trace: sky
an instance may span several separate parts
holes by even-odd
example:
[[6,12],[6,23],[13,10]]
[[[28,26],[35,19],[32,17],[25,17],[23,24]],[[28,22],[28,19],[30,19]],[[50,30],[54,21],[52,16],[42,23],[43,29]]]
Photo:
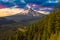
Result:
[[44,7],[52,7],[50,8],[55,7],[57,7],[59,2],[58,0],[0,0],[0,8],[3,7],[13,7],[17,6],[21,8],[25,8],[29,6],[28,5],[31,7],[36,8],[34,9],[38,9]]
[[60,1],[57,0],[0,0],[0,4],[1,2],[2,1],[4,3],[12,3],[9,5],[13,5],[11,4],[16,5],[22,5],[30,3],[32,3],[40,5],[43,4],[41,5],[48,3],[58,3]]

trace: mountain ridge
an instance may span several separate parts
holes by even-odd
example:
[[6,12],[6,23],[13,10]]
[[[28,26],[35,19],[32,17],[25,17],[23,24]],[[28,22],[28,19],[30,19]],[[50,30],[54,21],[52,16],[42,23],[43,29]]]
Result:
[[45,15],[40,13],[33,11],[35,10],[29,9],[29,12],[26,14],[25,15],[21,14],[18,13],[18,14],[12,16],[8,16],[4,18],[11,19],[17,21],[17,19],[19,23],[20,19],[22,21],[23,20],[27,21],[26,20],[34,19],[33,20],[37,18],[41,18]]

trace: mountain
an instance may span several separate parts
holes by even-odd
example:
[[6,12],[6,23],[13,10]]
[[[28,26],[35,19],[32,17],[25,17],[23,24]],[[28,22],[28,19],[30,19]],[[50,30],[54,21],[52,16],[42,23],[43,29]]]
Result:
[[44,15],[44,14],[37,12],[30,8],[31,9],[26,10],[28,11],[24,10],[27,12],[23,12],[23,11],[14,15],[10,16],[6,16],[5,18],[8,19],[13,20],[17,22],[22,21],[20,22],[24,22],[32,20],[39,19],[43,17]]
[[[18,6],[15,6],[11,8],[4,8],[0,9],[0,19],[2,17],[4,19],[1,19],[1,24],[6,24],[4,23],[8,24],[17,23],[25,24],[26,22],[26,24],[32,22],[39,20],[37,19],[42,19],[44,16],[49,14],[48,12],[41,11],[41,12],[36,11],[31,8],[26,9],[18,8],[16,7]],[[48,14],[47,14],[47,13],[48,13]]]
[[[21,23],[22,25],[23,23],[25,24],[25,23],[27,24],[27,23],[34,22],[34,21],[37,21],[38,19],[42,19],[45,15],[48,15],[50,12],[41,11],[40,9],[39,11],[34,10],[33,8],[26,7],[26,8],[19,8],[19,6],[14,6],[9,8],[10,7],[2,8],[0,9],[0,17],[3,17],[7,19],[1,23],[5,22],[4,25],[5,23],[10,23],[11,20],[15,22],[11,22],[13,23],[16,22],[16,23]],[[9,20],[9,22],[7,20]],[[3,5],[2,5],[3,6]],[[29,6],[29,5],[28,6]],[[26,9],[27,8],[27,9]],[[6,21],[6,22],[5,21]]]

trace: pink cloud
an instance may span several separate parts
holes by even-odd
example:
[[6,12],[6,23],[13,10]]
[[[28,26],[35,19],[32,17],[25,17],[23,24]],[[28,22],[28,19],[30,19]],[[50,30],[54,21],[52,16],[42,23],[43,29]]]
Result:
[[7,6],[0,4],[0,9],[3,8],[7,8]]

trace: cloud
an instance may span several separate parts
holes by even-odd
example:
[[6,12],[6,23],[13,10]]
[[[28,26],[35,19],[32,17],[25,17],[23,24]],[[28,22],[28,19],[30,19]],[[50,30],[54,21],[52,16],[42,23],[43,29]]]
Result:
[[54,1],[52,0],[52,1],[50,0],[46,2],[51,3],[58,3],[60,1],[56,0]]
[[1,0],[4,2],[8,2],[10,0]]
[[27,3],[23,0],[19,0],[23,3]]
[[[16,5],[22,8],[23,8],[28,5],[27,4],[31,4],[32,3],[32,4],[37,4],[37,5],[47,5],[50,6],[48,3],[58,3],[58,0],[55,1],[53,1],[54,0],[50,1],[50,0],[0,0],[0,1],[3,1],[4,3],[1,2],[1,4],[11,7]],[[52,6],[53,4],[51,4]],[[34,7],[35,5],[33,5]],[[55,4],[54,4],[55,5]]]
[[31,8],[29,4],[26,5],[27,8]]
[[22,14],[24,15],[28,13],[28,10],[26,10],[19,8],[3,8],[1,9],[0,10],[0,17],[11,16],[11,15]]

